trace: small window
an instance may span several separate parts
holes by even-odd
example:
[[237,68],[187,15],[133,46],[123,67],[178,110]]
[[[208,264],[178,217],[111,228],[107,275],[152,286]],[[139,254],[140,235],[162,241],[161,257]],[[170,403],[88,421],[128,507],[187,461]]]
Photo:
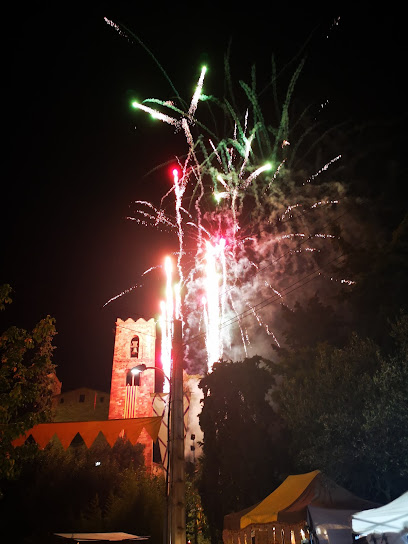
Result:
[[102,404],[104,402],[104,398],[102,395],[99,400]]
[[60,404],[64,403],[64,399],[65,398],[61,397],[59,403],[60,401]]
[[139,338],[138,336],[134,336],[131,341],[130,348],[130,357],[133,358],[138,358],[139,352]]
[[85,401],[85,394],[80,394],[79,397],[79,402],[82,403]]

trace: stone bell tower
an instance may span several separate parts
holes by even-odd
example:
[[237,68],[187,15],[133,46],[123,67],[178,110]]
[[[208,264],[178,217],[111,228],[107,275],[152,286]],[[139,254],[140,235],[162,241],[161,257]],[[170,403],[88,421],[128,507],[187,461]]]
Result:
[[152,395],[155,389],[155,370],[147,370],[140,374],[133,374],[131,369],[143,363],[148,367],[155,367],[155,354],[156,326],[153,318],[147,321],[141,318],[136,321],[130,318],[124,321],[118,318],[116,324],[116,330],[113,360],[109,411],[109,419],[137,418],[142,417],[152,417]]

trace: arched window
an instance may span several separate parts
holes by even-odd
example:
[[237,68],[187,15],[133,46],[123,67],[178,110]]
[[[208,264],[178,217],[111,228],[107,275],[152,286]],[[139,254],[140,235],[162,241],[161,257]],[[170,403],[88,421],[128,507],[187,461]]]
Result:
[[139,338],[138,336],[134,336],[131,341],[130,346],[130,357],[133,358],[138,358],[139,354]]

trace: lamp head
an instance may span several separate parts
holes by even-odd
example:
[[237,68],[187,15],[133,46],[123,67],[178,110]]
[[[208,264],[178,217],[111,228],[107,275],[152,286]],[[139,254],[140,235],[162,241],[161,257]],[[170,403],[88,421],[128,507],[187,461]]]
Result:
[[142,364],[136,366],[131,369],[131,373],[134,375],[140,374],[142,372],[146,370],[146,365],[142,363]]

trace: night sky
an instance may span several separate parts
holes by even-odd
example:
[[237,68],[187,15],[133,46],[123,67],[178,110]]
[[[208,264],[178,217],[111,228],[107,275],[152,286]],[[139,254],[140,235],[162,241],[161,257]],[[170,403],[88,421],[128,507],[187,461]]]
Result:
[[[373,11],[362,13],[317,12],[284,8],[268,14],[223,8],[209,8],[200,3],[196,9],[177,7],[160,12],[152,3],[150,9],[119,8],[111,6],[76,10],[72,5],[64,11],[59,3],[52,9],[24,7],[24,13],[16,12],[8,18],[2,78],[8,94],[3,104],[3,137],[6,141],[1,194],[1,282],[12,284],[14,302],[1,317],[2,328],[11,323],[28,329],[47,313],[55,317],[58,333],[54,358],[64,391],[80,385],[109,390],[115,319],[157,316],[160,290],[153,277],[141,287],[103,307],[110,298],[141,282],[140,273],[160,263],[166,252],[177,249],[170,238],[127,221],[134,200],[153,199],[157,204],[170,185],[164,169],[145,177],[152,168],[185,151],[183,134],[173,135],[173,129],[129,108],[131,98],[171,98],[172,90],[155,63],[137,41],[130,42],[105,23],[104,16],[134,32],[155,55],[184,99],[190,100],[202,63],[209,65],[204,91],[219,96],[223,91],[223,57],[231,37],[231,62],[234,78],[249,81],[251,64],[256,63],[260,80],[270,74],[270,59],[273,52],[279,68],[295,58],[289,69],[307,52],[307,61],[297,89],[303,100],[317,105],[329,100],[325,108],[326,121],[333,123],[343,121],[383,123],[375,135],[391,142],[389,160],[402,161],[403,123],[395,123],[406,114],[404,75],[402,16]],[[378,168],[372,164],[373,184],[380,188],[383,158],[378,156]],[[406,193],[396,188],[399,203]]]

